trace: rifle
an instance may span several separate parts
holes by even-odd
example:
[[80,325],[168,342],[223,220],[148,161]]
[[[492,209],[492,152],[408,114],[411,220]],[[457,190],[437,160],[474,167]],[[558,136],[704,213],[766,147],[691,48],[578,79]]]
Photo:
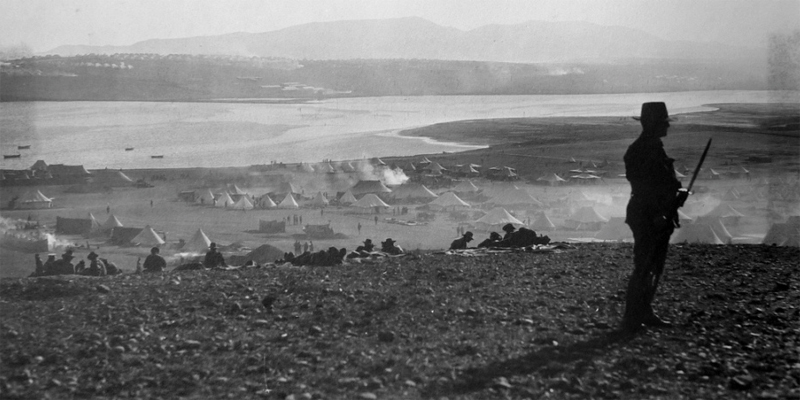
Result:
[[698,176],[701,168],[703,164],[711,145],[712,139],[713,138],[709,138],[704,150],[698,163],[693,173],[692,177],[688,186],[685,190],[680,189],[678,194],[676,195],[673,216],[673,220],[675,227],[680,228],[680,224],[679,219],[677,212],[678,208],[682,207],[683,203],[691,192],[692,187]]
[[[663,263],[654,270],[649,272],[648,281],[648,286],[645,293],[647,304],[649,304],[653,301],[657,287],[663,272]],[[691,179],[689,185],[685,191],[682,189],[679,191],[685,193],[686,198],[691,193],[691,189],[697,177],[706,157],[710,147],[712,139],[710,137],[709,139]],[[682,206],[679,193],[675,198],[675,207],[673,207],[672,217],[672,221],[677,228],[680,228],[678,213],[678,208]],[[652,265],[652,258],[648,261],[648,265]],[[651,253],[650,257],[655,256]],[[685,196],[683,201],[685,201]]]
[[691,193],[691,189],[696,179],[703,164],[710,147],[713,138],[709,138],[709,139],[696,168],[693,173],[693,175],[687,188],[687,192]]

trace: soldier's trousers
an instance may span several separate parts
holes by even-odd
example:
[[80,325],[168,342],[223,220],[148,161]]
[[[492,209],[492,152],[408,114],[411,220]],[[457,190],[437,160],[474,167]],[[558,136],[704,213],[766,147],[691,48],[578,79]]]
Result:
[[631,228],[634,238],[634,270],[628,283],[626,295],[626,308],[622,323],[636,326],[649,317],[653,316],[652,303],[664,268],[669,245],[669,240],[674,228],[671,221],[665,221],[657,222],[660,216],[656,213],[652,212],[652,208],[631,202],[628,206],[626,222]]

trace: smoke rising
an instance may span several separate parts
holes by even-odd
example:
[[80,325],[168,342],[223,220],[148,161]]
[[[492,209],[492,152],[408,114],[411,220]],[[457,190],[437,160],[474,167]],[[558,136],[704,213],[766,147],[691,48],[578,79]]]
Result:
[[385,184],[394,186],[403,184],[409,180],[409,178],[400,168],[392,169],[384,165],[373,165],[368,162],[364,161],[358,163],[356,167],[358,174],[359,180],[380,180]]

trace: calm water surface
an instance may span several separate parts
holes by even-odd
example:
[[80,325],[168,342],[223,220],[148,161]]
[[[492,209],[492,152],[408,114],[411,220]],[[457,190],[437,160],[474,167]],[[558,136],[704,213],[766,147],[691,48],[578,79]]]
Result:
[[[0,103],[0,145],[3,154],[22,154],[19,159],[2,160],[1,168],[15,169],[28,168],[39,158],[51,163],[81,164],[89,168],[136,168],[241,166],[282,162],[316,162],[326,159],[340,160],[470,150],[475,146],[399,136],[398,132],[404,129],[457,120],[520,117],[583,116],[630,116],[638,114],[641,102],[665,100],[672,114],[713,110],[702,105],[717,103],[745,103],[800,102],[798,92],[738,91],[695,92],[601,95],[370,97],[368,98],[336,99],[303,104],[161,103],[139,102],[38,102]],[[18,145],[31,145],[30,150],[17,150]],[[163,155],[163,159],[152,159],[150,155]]]

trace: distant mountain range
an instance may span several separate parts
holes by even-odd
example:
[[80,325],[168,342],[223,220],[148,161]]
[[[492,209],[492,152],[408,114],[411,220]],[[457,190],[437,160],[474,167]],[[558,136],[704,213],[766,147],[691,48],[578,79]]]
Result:
[[[355,96],[430,95],[502,95],[666,92],[673,91],[795,89],[799,80],[791,57],[768,57],[766,50],[706,43],[664,40],[638,30],[579,22],[530,22],[513,25],[490,25],[467,31],[444,27],[419,18],[312,23],[264,33],[235,33],[217,36],[148,40],[128,46],[62,46],[43,55],[0,62],[0,101],[63,100],[224,101],[288,101]],[[774,54],[791,54],[791,45],[783,51]]]
[[602,26],[585,22],[550,22],[534,21],[511,25],[489,25],[466,31],[441,26],[420,18],[412,17],[386,20],[363,20],[311,23],[263,33],[235,33],[222,35],[171,39],[152,39],[125,46],[87,46],[79,45],[61,46],[45,53],[64,56],[84,54],[145,53],[158,54],[217,54],[285,58],[305,60],[386,59],[419,59],[504,62],[519,63],[563,63],[568,62],[611,63],[641,59],[651,60],[740,61],[765,63],[767,50],[707,43],[665,40],[639,30],[624,27]]

